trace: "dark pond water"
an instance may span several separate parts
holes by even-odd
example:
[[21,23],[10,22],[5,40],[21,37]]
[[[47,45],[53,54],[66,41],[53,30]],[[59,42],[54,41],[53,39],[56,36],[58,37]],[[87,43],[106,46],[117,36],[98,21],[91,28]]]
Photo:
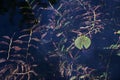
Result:
[[[38,4],[39,0],[33,0],[32,6],[33,6],[34,18],[41,17],[40,22],[34,30],[33,28],[33,32],[27,31],[22,31],[30,28],[35,24],[31,23],[33,22],[27,23],[27,21],[33,18],[26,17],[25,13],[20,14],[22,10],[20,6],[25,2],[24,0],[22,4],[17,4],[22,1],[17,0],[13,0],[13,3],[9,0],[1,0],[0,5],[0,61],[0,80],[120,80],[120,56],[117,55],[118,52],[120,52],[120,46],[116,49],[106,49],[104,48],[114,44],[120,44],[119,38],[120,34],[115,34],[116,31],[120,30],[120,0],[84,0],[86,1],[80,0],[75,0],[79,2],[77,2],[70,0],[62,0],[57,2],[53,4],[49,4],[48,0],[41,0],[41,3]],[[97,9],[96,13],[102,14],[96,19],[101,19],[101,22],[95,23],[101,28],[103,25],[104,29],[100,29],[100,32],[95,33],[91,29],[87,30],[78,30],[82,27],[84,27],[87,25],[85,23],[81,23],[86,21],[85,19],[81,19],[82,15],[88,12],[88,17],[91,17],[92,12],[95,8]],[[77,32],[85,33],[90,38],[92,43],[88,49],[84,49],[80,50],[73,45],[70,44],[74,43],[74,40],[81,34]],[[76,67],[81,66],[80,70],[76,71]],[[31,71],[36,71],[30,74],[24,72]],[[69,79],[74,76],[78,78],[75,79]],[[60,18],[60,13],[65,16]],[[87,34],[88,31],[91,30],[91,34]],[[98,9],[96,8],[99,4],[101,6]],[[76,15],[80,16],[77,20]],[[58,7],[60,8],[58,13],[57,11]],[[92,69],[94,72],[89,73]],[[78,77],[83,77],[84,78],[79,79]],[[67,14],[62,14],[66,11]],[[16,43],[15,42],[16,40],[20,40]],[[87,77],[86,74],[91,74]],[[59,6],[62,4],[61,9]],[[103,75],[104,73],[109,76]],[[86,10],[83,10],[85,6]],[[75,33],[71,31],[77,31]],[[18,54],[18,57],[14,56]],[[74,58],[78,56],[78,59]],[[23,61],[20,64],[19,61]],[[22,72],[24,74],[18,74]],[[31,2],[32,0],[27,0]],[[18,6],[13,6],[16,4]],[[53,20],[54,21],[50,21],[50,19]],[[61,27],[63,25],[66,27]],[[68,22],[68,24],[64,24]],[[19,37],[24,36],[21,38]],[[33,66],[38,65],[35,67]],[[22,41],[22,43],[19,42]],[[90,1],[90,6],[89,4]],[[68,14],[67,12],[68,9]],[[63,70],[63,75],[62,73]]]

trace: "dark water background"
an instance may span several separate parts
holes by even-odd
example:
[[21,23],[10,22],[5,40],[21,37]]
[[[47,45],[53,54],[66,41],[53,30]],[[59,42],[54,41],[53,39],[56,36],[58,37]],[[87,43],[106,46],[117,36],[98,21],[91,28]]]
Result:
[[[100,4],[98,3],[105,5],[101,10],[105,17],[103,18],[110,19],[110,21],[106,22],[105,29],[101,32],[93,36],[92,41],[93,42],[92,45],[88,51],[82,53],[84,54],[80,55],[83,57],[80,59],[81,63],[84,63],[88,65],[97,69],[101,69],[102,65],[104,65],[104,63],[102,61],[98,66],[99,59],[97,58],[99,58],[98,54],[102,54],[105,55],[106,59],[110,59],[109,58],[108,54],[112,51],[110,50],[103,50],[103,47],[106,47],[111,45],[112,44],[116,43],[116,42],[118,39],[119,35],[114,35],[114,32],[118,30],[120,30],[120,26],[119,26],[115,24],[113,19],[118,19],[118,23],[120,24],[120,1],[118,0],[92,0],[93,4],[98,5],[96,4]],[[7,13],[0,15],[0,37],[7,35],[11,36],[14,32],[19,31],[18,26],[19,22],[21,18],[21,15],[16,10],[16,13],[13,19],[14,24],[11,24],[9,17],[10,17],[10,11],[7,12]],[[114,51],[112,56],[111,57],[110,68],[109,68],[111,73],[110,74],[110,80],[120,80],[120,57],[116,55],[115,56],[116,52]],[[34,52],[39,52],[39,54],[37,53],[34,54],[35,57],[38,57],[38,63],[44,64],[44,66],[42,66],[40,71],[44,73],[44,69],[53,71],[54,73],[54,69],[53,69],[49,67],[48,66],[49,63],[44,62],[40,61],[39,63],[39,58],[44,58],[41,56],[47,55],[47,51],[50,50],[51,50],[55,47],[51,47],[52,45],[51,43],[47,43],[44,45],[37,45],[39,46],[39,50]],[[41,25],[49,23],[48,22],[48,16],[46,19],[46,15],[50,15],[52,13],[43,10],[43,11],[40,12],[42,15]],[[46,40],[48,40],[52,37],[54,41],[57,41],[59,39],[53,34],[49,34],[46,36]],[[57,58],[56,58],[49,61],[55,64],[57,64]],[[55,5],[53,6],[58,6],[58,3]],[[109,15],[104,14],[105,13],[109,13]],[[52,30],[48,30],[51,32],[52,32]],[[116,7],[119,7],[117,10]],[[56,67],[55,65],[54,67]]]

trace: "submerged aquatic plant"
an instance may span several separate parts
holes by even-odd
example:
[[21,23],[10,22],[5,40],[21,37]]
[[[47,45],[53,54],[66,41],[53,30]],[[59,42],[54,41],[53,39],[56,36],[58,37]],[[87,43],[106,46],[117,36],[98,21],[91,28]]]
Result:
[[[51,33],[55,35],[55,39],[59,39],[58,40],[54,40],[52,37],[52,43],[55,49],[51,51],[49,51],[49,58],[58,57],[60,58],[59,65],[59,70],[61,74],[61,76],[66,77],[70,77],[67,79],[74,80],[79,80],[94,79],[98,79],[97,77],[95,78],[95,74],[91,72],[97,71],[97,70],[90,68],[88,67],[90,66],[82,66],[85,64],[81,64],[79,60],[81,57],[82,50],[83,51],[89,49],[90,46],[92,41],[91,39],[92,39],[93,34],[95,34],[99,32],[101,32],[102,29],[104,29],[104,25],[102,22],[101,14],[103,14],[98,10],[103,6],[99,5],[93,5],[90,1],[84,0],[86,1],[80,0],[61,0],[58,7],[57,8],[53,6],[49,3],[50,4],[50,8],[44,10],[50,10],[54,13],[50,15],[47,15],[50,17],[48,26],[47,24],[45,32],[52,30],[53,32]],[[83,69],[89,69],[88,72]],[[92,76],[90,75],[94,75],[94,77]],[[104,77],[101,78],[102,80]],[[78,49],[75,48],[77,47]],[[96,76],[98,76],[97,74]],[[99,78],[100,80],[100,76]],[[81,69],[78,69],[79,68]],[[102,73],[101,74],[102,76]]]
[[[38,65],[34,63],[34,58],[33,58],[31,53],[30,51],[30,47],[34,46],[36,48],[34,44],[31,43],[32,39],[33,41],[37,41],[36,39],[38,38],[32,38],[32,35],[30,35],[34,33],[31,32],[30,34],[24,33],[26,34],[22,34],[18,36],[17,35],[15,32],[12,37],[8,36],[3,36],[3,41],[0,42],[0,56],[1,54],[0,61],[0,66],[1,64],[0,71],[0,79],[5,80],[12,80],[10,79],[18,80],[27,79],[25,80],[30,80],[32,76],[31,75],[37,76],[37,74],[34,70],[34,68]],[[27,38],[28,36],[28,40],[27,41],[23,39]],[[25,32],[23,29],[22,33]]]
[[[96,67],[90,66],[87,64],[82,62],[81,58],[83,57],[81,53],[87,52],[91,49],[92,43],[92,39],[94,35],[100,32],[104,29],[104,24],[105,24],[102,19],[102,12],[99,10],[103,7],[100,5],[94,5],[91,0],[61,0],[58,7],[54,7],[53,4],[54,1],[49,2],[43,7],[40,6],[44,6],[37,0],[26,0],[25,5],[22,4],[23,6],[20,5],[20,10],[23,10],[22,14],[23,18],[20,26],[27,26],[30,28],[28,29],[24,29],[21,31],[14,33],[13,36],[3,36],[3,37],[0,43],[0,66],[1,64],[0,71],[0,78],[4,80],[8,80],[12,79],[17,80],[33,80],[33,78],[37,80],[52,80],[56,77],[65,77],[66,80],[107,80],[109,76],[108,74],[108,68],[109,63],[108,62],[107,69],[107,70],[99,71]],[[44,49],[46,53],[40,51],[40,53],[44,54],[44,56],[38,56],[43,59],[44,59],[49,66],[46,67],[52,68],[53,66],[53,72],[50,68],[50,70],[45,69],[46,73],[41,67],[42,64],[42,67],[47,68],[43,65],[46,64],[40,60],[42,59],[37,60],[41,62],[36,63],[36,59],[37,57],[31,52],[37,50],[35,49],[40,49],[41,45],[43,47],[47,45],[47,49]],[[47,15],[44,17],[48,17],[49,22],[46,24],[42,25],[40,24],[41,18],[40,10],[43,10],[52,13]],[[119,49],[118,45],[112,45],[111,48],[115,48]],[[49,44],[52,49],[48,49],[49,48],[47,44]],[[115,34],[119,34],[118,30]],[[59,76],[58,75],[58,70],[60,74]],[[49,7],[45,6],[49,5]],[[23,11],[25,10],[29,10],[27,11]],[[37,36],[34,35],[37,34]],[[85,55],[84,58],[85,60]],[[37,72],[40,71],[42,72]],[[51,76],[52,78],[49,77]]]

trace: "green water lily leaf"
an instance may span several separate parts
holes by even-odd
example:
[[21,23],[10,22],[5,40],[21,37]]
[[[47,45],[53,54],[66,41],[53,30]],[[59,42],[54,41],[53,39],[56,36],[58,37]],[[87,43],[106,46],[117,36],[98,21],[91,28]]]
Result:
[[87,49],[90,47],[91,43],[91,39],[88,37],[84,35],[81,36],[76,38],[75,42],[74,42],[76,47],[81,50],[82,49],[84,48]]

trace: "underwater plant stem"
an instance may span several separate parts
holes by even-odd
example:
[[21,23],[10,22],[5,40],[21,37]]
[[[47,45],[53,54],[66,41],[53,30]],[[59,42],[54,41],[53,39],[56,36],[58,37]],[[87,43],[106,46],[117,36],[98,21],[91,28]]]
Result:
[[36,73],[35,72],[31,70],[32,71],[30,71],[23,73],[16,73],[14,74],[21,75],[25,75],[31,73],[35,74],[36,75],[38,74]]
[[31,29],[30,28],[29,40],[28,41],[27,50],[26,59],[28,57],[29,53],[30,44],[32,37],[33,30]]
[[8,52],[7,61],[9,59],[10,55],[11,48],[12,42],[13,39],[11,37],[10,42]]
[[12,46],[13,40],[13,36],[14,38],[15,33],[14,33],[10,40],[8,52],[6,53],[8,53],[7,57],[7,61],[10,57],[10,54]]
[[87,10],[84,4],[84,2],[83,4],[81,0],[77,0],[84,9],[85,10]]
[[63,15],[59,12],[58,11],[58,10],[54,8],[50,2],[49,3],[51,8],[60,16],[61,16]]
[[73,42],[66,50],[68,52],[70,49],[74,44]]

